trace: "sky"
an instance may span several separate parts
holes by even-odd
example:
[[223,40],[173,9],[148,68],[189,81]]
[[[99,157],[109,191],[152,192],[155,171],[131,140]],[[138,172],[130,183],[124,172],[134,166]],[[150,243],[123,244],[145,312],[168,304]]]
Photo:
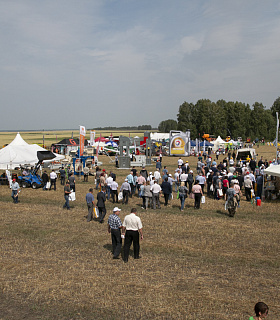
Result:
[[252,105],[257,100],[269,109],[280,94],[280,0],[234,0],[81,0],[0,0],[0,130],[25,130],[78,129],[80,124],[89,129],[108,126],[135,126],[147,124],[157,127],[162,120],[177,119],[179,107],[184,101],[195,103],[200,99],[239,101]]

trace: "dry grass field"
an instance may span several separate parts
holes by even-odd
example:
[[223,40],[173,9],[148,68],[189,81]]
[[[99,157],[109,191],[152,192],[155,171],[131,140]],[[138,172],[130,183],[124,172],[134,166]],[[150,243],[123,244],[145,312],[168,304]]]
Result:
[[[5,186],[0,186],[0,243],[1,247],[0,266],[0,319],[7,320],[30,319],[162,319],[217,319],[221,320],[248,319],[256,302],[263,301],[270,305],[269,319],[279,319],[280,309],[280,264],[279,251],[280,227],[279,202],[263,202],[261,208],[241,200],[241,207],[234,218],[229,218],[224,209],[224,200],[214,201],[208,197],[200,210],[193,210],[193,200],[188,198],[184,212],[179,211],[179,200],[174,199],[168,207],[162,206],[161,210],[141,210],[141,200],[135,197],[129,200],[129,205],[119,205],[122,209],[120,216],[122,220],[132,207],[136,207],[143,223],[144,237],[141,243],[141,260],[134,260],[132,255],[127,264],[120,260],[113,260],[111,253],[111,240],[106,223],[100,224],[96,221],[87,223],[85,217],[87,213],[85,195],[94,182],[93,177],[89,177],[89,182],[78,181],[76,189],[77,200],[71,204],[71,211],[63,210],[63,187],[58,183],[57,191],[49,191],[25,189],[20,193],[20,203],[16,205],[12,203],[9,189]],[[107,171],[113,170],[117,175],[119,186],[130,170],[116,170],[107,156],[102,156],[103,166]],[[274,148],[261,146],[257,152],[270,160],[274,156]],[[173,173],[177,163],[177,158],[163,157],[163,163]],[[114,206],[110,199],[107,203],[107,219]],[[193,156],[188,159],[194,169],[196,160]],[[146,170],[154,171],[154,166]]]

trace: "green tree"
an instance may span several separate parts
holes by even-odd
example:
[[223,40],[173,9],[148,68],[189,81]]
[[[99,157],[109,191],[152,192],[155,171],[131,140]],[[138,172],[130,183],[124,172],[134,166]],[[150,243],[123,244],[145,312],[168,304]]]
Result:
[[271,112],[274,118],[275,117],[276,119],[276,112],[278,112],[278,116],[280,117],[280,97],[278,97],[274,102],[271,108]]
[[196,138],[198,133],[196,125],[197,119],[197,113],[195,107],[192,103],[185,102],[179,107],[179,111],[177,115],[178,126],[178,130],[184,131],[184,132],[189,129],[190,129],[191,134],[191,138]]
[[251,138],[256,139],[254,138],[259,138],[259,139],[263,137],[267,139],[274,139],[275,137],[275,131],[276,123],[273,117],[271,110],[265,108],[262,103],[256,102],[253,104],[253,108],[251,112],[251,130],[252,134]]
[[177,130],[177,121],[172,119],[167,119],[169,120],[161,121],[158,127],[159,132],[167,133],[171,131],[172,130]]
[[150,125],[140,125],[139,127],[138,125],[138,130],[152,130],[152,126]]
[[196,110],[196,127],[198,132],[202,137],[203,133],[210,133],[211,135],[211,121],[210,116],[212,108],[212,102],[208,99],[201,99],[199,100],[198,100],[195,106]]

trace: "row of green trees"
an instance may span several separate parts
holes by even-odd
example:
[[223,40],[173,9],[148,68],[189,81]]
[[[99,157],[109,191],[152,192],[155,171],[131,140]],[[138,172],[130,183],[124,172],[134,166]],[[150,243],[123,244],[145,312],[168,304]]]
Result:
[[141,125],[137,126],[129,126],[115,127],[111,126],[103,127],[97,127],[93,129],[95,130],[146,130],[148,131],[153,129],[151,125]]
[[274,102],[270,109],[265,108],[262,103],[255,102],[251,108],[249,104],[238,102],[227,102],[224,100],[220,100],[213,102],[208,99],[197,100],[196,104],[185,102],[179,107],[179,111],[177,115],[177,121],[171,119],[163,121],[159,124],[158,129],[161,132],[168,132],[174,130],[186,131],[187,129],[191,129],[191,138],[194,139],[206,133],[216,136],[220,135],[223,137],[230,136],[233,138],[241,137],[244,139],[248,137],[252,139],[261,138],[268,140],[274,140],[276,135],[276,112],[280,113],[280,96]]

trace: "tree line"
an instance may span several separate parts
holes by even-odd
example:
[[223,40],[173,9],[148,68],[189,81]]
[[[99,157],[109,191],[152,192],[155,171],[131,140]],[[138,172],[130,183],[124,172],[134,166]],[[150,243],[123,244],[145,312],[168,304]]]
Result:
[[129,126],[115,127],[111,126],[103,127],[98,127],[91,129],[94,130],[113,130],[136,130],[151,130],[153,129],[151,125],[140,125],[138,126]]
[[280,113],[280,96],[274,102],[270,109],[265,108],[262,103],[256,102],[251,106],[241,102],[235,102],[220,100],[213,102],[208,99],[200,99],[195,104],[186,102],[179,106],[179,111],[177,115],[177,121],[170,119],[161,121],[158,127],[159,132],[168,132],[171,130],[176,130],[185,131],[190,128],[192,140],[206,133],[213,135],[217,137],[219,135],[223,137],[230,136],[236,140],[238,136],[245,140],[248,136],[253,140],[257,138],[259,139],[274,140],[276,136],[276,112]]

